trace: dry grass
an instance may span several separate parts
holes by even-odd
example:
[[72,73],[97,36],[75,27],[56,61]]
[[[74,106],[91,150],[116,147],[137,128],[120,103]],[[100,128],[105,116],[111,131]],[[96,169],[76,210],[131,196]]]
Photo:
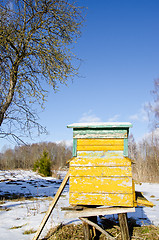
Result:
[[[58,227],[51,229],[47,236],[42,240],[80,240],[84,239],[82,224],[76,225],[71,224],[69,225],[59,225]],[[129,221],[129,227],[131,238],[131,240],[159,240],[159,227],[153,226],[155,225],[143,226],[137,226],[134,220],[131,221]],[[110,235],[114,236],[117,240],[121,240],[121,237],[120,228],[118,224],[114,222],[109,220],[108,222],[107,219],[104,225],[103,225],[105,230],[110,233]],[[106,238],[102,233],[99,238],[99,240],[106,240]],[[107,223],[107,228],[106,226]]]
[[148,225],[150,226],[134,227],[132,240],[149,240],[147,239],[155,240],[159,240],[159,227],[155,227],[154,225]]
[[58,227],[51,229],[45,238],[42,239],[45,240],[55,240],[53,239],[60,240],[65,239],[76,240],[80,239],[80,240],[84,239],[82,227],[82,224],[76,225],[71,224],[69,225],[59,225]]
[[36,233],[36,230],[35,230],[31,228],[32,229],[27,230],[23,232],[24,235],[28,235],[31,234]]
[[27,225],[28,224],[22,224],[24,225],[14,226],[9,229],[18,229],[23,227]]

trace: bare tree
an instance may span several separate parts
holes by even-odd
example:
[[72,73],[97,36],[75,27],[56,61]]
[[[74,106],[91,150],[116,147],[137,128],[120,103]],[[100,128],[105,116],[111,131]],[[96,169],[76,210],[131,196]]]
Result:
[[1,0],[0,3],[0,137],[4,137],[11,136],[19,141],[23,135],[32,135],[32,129],[35,128],[41,133],[47,131],[38,123],[38,114],[37,110],[39,105],[44,109],[44,104],[47,98],[47,84],[52,86],[53,90],[56,91],[60,84],[66,84],[68,79],[73,77],[77,72],[78,68],[75,63],[77,59],[71,49],[72,45],[80,35],[80,31],[83,20],[83,8],[78,7],[77,4],[70,0],[12,0],[6,1]]
[[154,90],[152,92],[154,99],[153,103],[150,103],[149,106],[149,110],[148,108],[149,112],[150,120],[154,128],[158,128],[159,126],[159,79],[156,79],[154,82]]

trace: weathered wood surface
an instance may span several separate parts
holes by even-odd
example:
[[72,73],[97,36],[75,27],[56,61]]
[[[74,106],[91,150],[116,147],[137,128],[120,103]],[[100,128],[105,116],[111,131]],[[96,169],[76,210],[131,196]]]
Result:
[[71,218],[88,217],[93,216],[106,215],[122,213],[131,212],[135,212],[135,208],[131,208],[117,207],[103,207],[101,208],[87,208],[80,211],[72,210],[66,211],[64,215],[65,218]]
[[[97,231],[95,227],[90,225],[87,223],[83,221],[83,228],[84,238],[85,240],[89,240],[93,239],[95,240],[99,240],[99,231]],[[88,220],[91,221],[91,222],[96,224],[97,222],[97,216],[92,216],[94,217],[89,217]]]
[[123,156],[123,152],[119,151],[112,152],[100,151],[77,151],[77,157],[72,159],[70,163],[70,204],[87,204],[115,206],[126,206],[131,207],[133,206],[134,196],[132,182],[132,177],[131,160],[128,158]]
[[74,129],[73,133],[73,137],[76,138],[127,138],[128,135],[127,130],[109,130],[101,129],[103,130],[95,129],[83,129],[85,130]]
[[153,203],[149,201],[144,197],[142,192],[137,192],[136,190],[135,194],[136,204],[139,206],[143,206],[152,207],[155,205]]
[[81,193],[132,193],[132,179],[129,177],[71,177],[70,180],[70,193],[74,192]]
[[90,177],[88,176],[97,177],[101,177],[99,176],[106,177],[104,176],[110,177],[114,177],[123,176],[132,177],[132,172],[131,167],[127,167],[123,166],[115,167],[98,166],[90,167],[86,166],[74,167],[70,166],[69,170],[70,172],[70,177],[78,177],[85,176]]
[[[128,158],[123,156],[123,151],[114,151],[110,152],[104,151],[77,151],[77,157],[73,158],[70,164],[70,204],[91,204],[97,205],[126,206],[131,207],[133,206],[134,196],[132,182],[132,177],[131,160]],[[119,197],[119,193],[121,194]],[[101,139],[100,142],[101,145]]]
[[37,231],[34,237],[33,236],[33,240],[37,240],[39,237],[44,227],[52,212],[61,194],[63,190],[66,185],[69,178],[69,172],[68,172],[63,180],[63,181],[60,186],[54,198],[47,211]]
[[121,158],[125,157],[123,155],[123,151],[78,151],[77,156],[78,157],[93,158]]
[[124,148],[123,155],[126,157],[128,157],[128,138],[125,138],[124,141]]
[[77,139],[77,151],[123,151],[124,149],[124,140],[122,139]]
[[129,158],[125,157],[120,153],[122,152],[114,152],[114,154],[111,152],[100,151],[98,152],[89,151],[85,152],[82,151],[77,153],[77,157],[73,158],[71,162],[70,160],[70,167],[73,166],[112,166],[116,167],[121,166],[131,166],[131,161]]
[[62,207],[61,208],[62,211],[72,211],[73,210],[80,211],[88,207],[85,206],[75,205],[74,206]]
[[95,223],[91,221],[86,218],[82,218],[81,216],[80,221],[81,219],[84,223],[85,222],[90,225],[94,227],[99,231],[104,234],[107,238],[109,240],[114,240],[115,238],[111,236],[103,229],[98,225]]
[[125,213],[119,213],[118,216],[121,233],[121,236],[122,240],[130,240],[129,230],[128,227],[127,214]]
[[77,145],[80,146],[116,146],[114,145],[119,146],[124,145],[124,140],[122,139],[77,139]]
[[75,124],[68,127],[73,127],[73,155],[75,156],[70,163],[70,196],[69,200],[70,204],[98,205],[119,206],[123,206],[132,207],[134,202],[134,192],[132,178],[131,160],[127,157],[128,153],[128,139],[129,127],[131,127],[130,123],[99,123],[95,124]]
[[83,224],[83,228],[84,240],[91,240],[92,238],[90,230],[90,228],[89,224],[83,221],[82,226]]
[[76,157],[77,155],[77,139],[73,139],[73,157]]
[[133,194],[110,194],[102,193],[104,194],[96,193],[98,194],[86,193],[71,193],[70,191],[70,196],[69,200],[70,204],[73,204],[78,205],[76,204],[85,205],[99,205],[116,206],[134,207],[133,200]]

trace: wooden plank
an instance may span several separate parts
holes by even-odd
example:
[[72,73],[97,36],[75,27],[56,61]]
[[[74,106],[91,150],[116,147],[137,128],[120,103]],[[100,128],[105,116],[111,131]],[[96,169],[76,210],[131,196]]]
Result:
[[77,151],[106,151],[111,150],[120,151],[124,150],[124,143],[123,139],[91,139],[77,139]]
[[77,167],[70,166],[69,170],[70,172],[70,176],[102,176],[102,177],[106,176],[110,177],[108,176],[127,176],[131,177],[132,175],[131,167],[104,167],[106,166],[90,167],[83,166]]
[[73,137],[76,138],[126,138],[128,137],[127,130],[109,130],[111,129],[107,130],[103,129],[102,130],[96,129],[86,129],[80,130],[82,129],[78,130],[80,129],[74,129],[73,133]]
[[135,193],[136,203],[138,206],[143,206],[152,207],[155,205],[153,203],[149,201],[144,197],[142,192],[138,192],[136,191]]
[[128,227],[127,214],[125,213],[119,213],[118,216],[119,222],[121,233],[121,239],[124,240],[130,240],[129,230]]
[[81,211],[76,211],[74,210],[70,211],[66,211],[64,215],[65,218],[72,218],[87,217],[91,216],[108,215],[122,213],[131,212],[135,212],[135,208],[129,207],[126,208],[122,207],[103,207],[99,208],[87,208]]
[[132,187],[133,195],[134,207],[137,207],[136,197],[135,190],[135,182],[133,178],[132,181]]
[[73,139],[73,157],[76,157],[77,155],[77,139]]
[[123,158],[123,151],[78,151],[77,153],[77,157],[95,158]]
[[115,146],[113,145],[119,146],[124,145],[124,140],[122,139],[77,139],[77,145],[80,146]]
[[62,212],[63,211],[70,211],[74,210],[79,211],[84,210],[82,209],[86,208],[86,206],[76,205],[72,206],[64,207],[61,207]]
[[122,146],[78,146],[77,144],[77,151],[122,151],[124,150],[124,146],[120,145]]
[[52,212],[61,194],[63,190],[66,185],[67,182],[69,178],[69,172],[68,172],[63,180],[63,181],[60,186],[55,196],[48,209],[38,229],[34,237],[33,236],[33,240],[37,240],[39,237],[44,227]]
[[128,139],[125,138],[124,141],[124,150],[123,154],[126,158],[128,155]]
[[82,193],[70,193],[69,202],[70,204],[81,205],[98,205],[115,206],[120,206],[129,207],[133,207],[133,194],[100,194]]
[[88,140],[88,138],[92,139],[97,138],[101,139],[104,138],[102,139],[110,138],[114,139],[112,138],[124,138],[122,139],[126,138],[126,135],[124,134],[113,134],[109,133],[107,134],[97,134],[99,135],[93,134],[83,134],[85,135],[79,134],[75,134],[73,138],[78,139],[83,139],[87,138]]
[[78,158],[74,158],[70,163],[70,167],[76,166],[91,167],[99,167],[97,166],[105,167],[103,166],[111,167],[115,166],[116,167],[125,166],[130,167],[131,165],[131,160],[127,158],[123,157],[119,158],[111,158],[101,157],[93,158],[89,157],[91,158],[83,157],[76,157]]
[[77,139],[77,151],[107,151],[109,150],[120,151],[124,150],[124,140],[122,139]]
[[130,177],[70,177],[70,192],[77,192],[82,193],[80,192],[87,193],[132,193],[132,178]]

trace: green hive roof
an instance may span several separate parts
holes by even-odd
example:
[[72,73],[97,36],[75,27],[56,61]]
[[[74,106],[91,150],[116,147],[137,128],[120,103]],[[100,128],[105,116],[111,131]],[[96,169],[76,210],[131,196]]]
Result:
[[92,122],[90,123],[74,123],[70,125],[66,126],[69,128],[128,128],[132,127],[132,124],[129,122]]

